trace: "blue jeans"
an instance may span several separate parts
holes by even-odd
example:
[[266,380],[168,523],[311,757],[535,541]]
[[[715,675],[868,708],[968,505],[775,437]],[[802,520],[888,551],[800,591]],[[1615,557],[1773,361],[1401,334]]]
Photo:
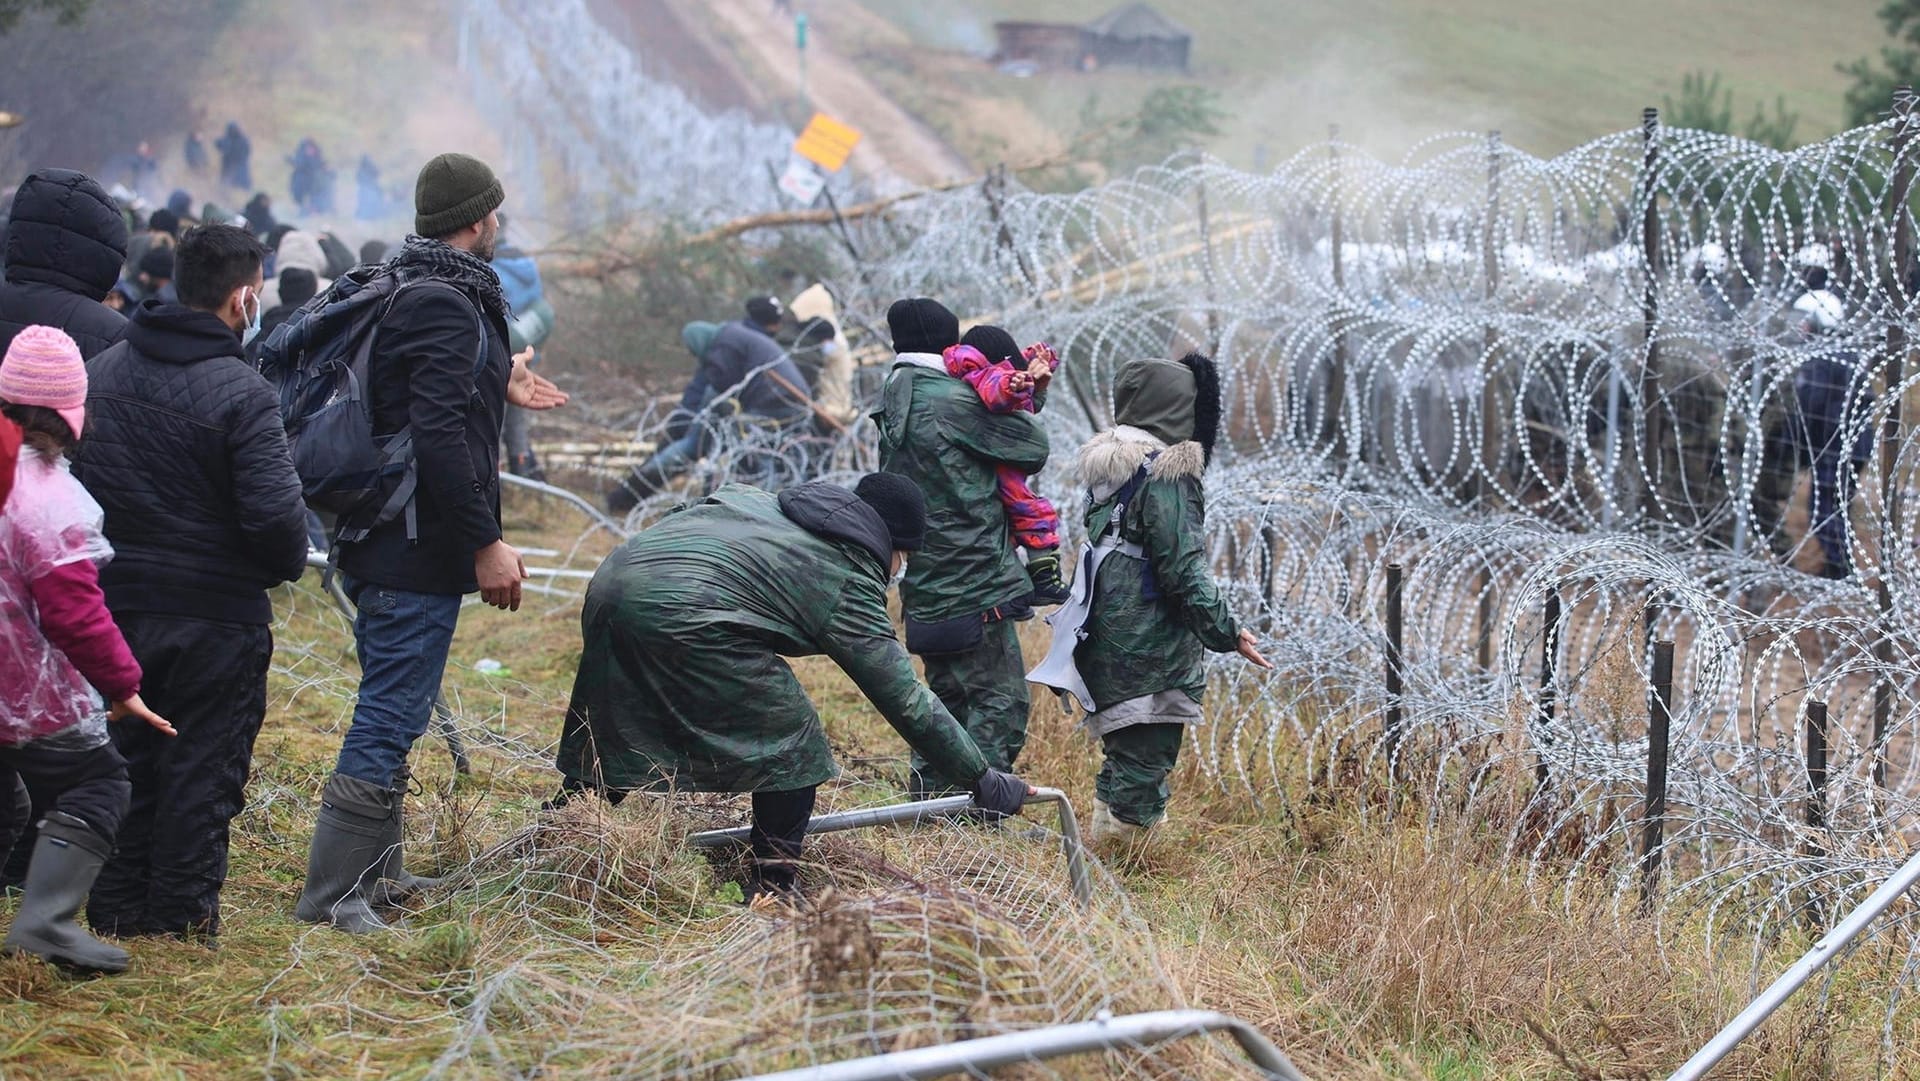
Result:
[[346,589],[357,608],[354,630],[362,677],[351,724],[343,742],[335,771],[383,787],[390,787],[405,765],[411,746],[429,728],[433,701],[439,691],[455,631],[461,598],[457,595],[423,594],[385,588],[349,580]]
[[702,441],[706,433],[703,425],[697,422],[682,437],[658,449],[643,468],[652,468],[663,481],[672,479],[683,473],[703,455]]

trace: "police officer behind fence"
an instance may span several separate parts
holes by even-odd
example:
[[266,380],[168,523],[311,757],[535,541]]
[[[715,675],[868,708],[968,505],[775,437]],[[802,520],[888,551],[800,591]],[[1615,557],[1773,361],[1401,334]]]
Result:
[[976,805],[995,814],[1016,813],[1031,789],[1013,775],[992,769],[974,741],[915,674],[887,613],[886,594],[926,535],[926,503],[918,487],[903,477],[874,473],[852,490],[824,482],[807,483],[773,495],[745,485],[729,485],[634,536],[605,560],[588,587],[582,618],[584,647],[558,754],[564,793],[593,789],[616,799],[633,789],[753,793],[754,891],[790,890],[818,786],[837,773],[821,719],[783,657],[825,654],[839,664],[916,752],[949,776],[969,781]]

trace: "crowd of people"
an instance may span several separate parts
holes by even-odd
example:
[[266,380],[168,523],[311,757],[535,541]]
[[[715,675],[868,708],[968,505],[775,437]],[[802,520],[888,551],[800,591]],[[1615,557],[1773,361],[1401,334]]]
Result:
[[[532,367],[551,318],[530,260],[502,246],[504,187],[483,161],[449,153],[426,164],[416,180],[414,230],[392,257],[339,266],[325,237],[238,220],[148,219],[133,233],[125,209],[87,175],[49,168],[30,175],[13,198],[0,312],[0,850],[21,893],[3,948],[89,971],[119,972],[129,964],[119,940],[160,935],[217,941],[230,824],[243,806],[273,651],[271,588],[304,573],[328,464],[374,453],[386,465],[333,521],[333,558],[352,604],[361,684],[332,775],[324,782],[295,917],[356,933],[384,930],[394,905],[439,883],[406,870],[404,812],[411,748],[427,728],[465,595],[516,612],[528,570],[500,526],[500,464],[531,463],[508,435],[514,409],[551,410],[568,397]],[[1026,740],[1030,680],[1015,630],[1037,607],[1060,604],[1066,641],[1031,678],[1080,697],[1105,753],[1093,826],[1097,839],[1141,833],[1163,819],[1183,725],[1199,722],[1206,649],[1267,663],[1224,604],[1204,556],[1203,478],[1219,423],[1218,384],[1206,357],[1137,361],[1119,375],[1117,426],[1082,448],[1079,473],[1089,492],[1083,588],[1070,594],[1060,574],[1058,514],[1030,486],[1052,450],[1037,417],[1058,358],[989,324],[968,331],[935,299],[910,298],[888,312],[896,357],[880,395],[881,470],[848,487],[812,480],[776,492],[729,484],[643,528],[602,563],[584,598],[581,663],[560,732],[557,804],[589,793],[617,802],[636,790],[752,793],[752,897],[791,894],[817,787],[837,772],[819,715],[784,658],[823,653],[841,666],[911,747],[911,794],[969,793],[980,822],[1016,814],[1032,789],[1013,772]],[[737,324],[690,324],[684,338],[699,363],[685,399],[694,410],[726,397],[778,424],[852,413],[844,344],[818,286],[786,305],[760,296]],[[286,359],[353,356],[366,392],[361,428],[316,425],[283,403],[317,373]],[[627,484],[663,485],[694,447],[669,445]],[[135,247],[145,295],[114,306]],[[903,594],[906,641],[896,635],[885,598],[897,582]],[[380,299],[371,320],[345,319],[361,292]]]
[[[253,141],[237,121],[230,121],[222,133],[211,140],[201,131],[190,132],[183,141],[181,163],[187,182],[209,181],[223,191],[238,192],[240,197],[255,191]],[[332,214],[340,209],[335,192],[338,170],[330,163],[318,141],[310,136],[302,138],[284,161],[288,169],[286,189],[300,213],[315,216]],[[105,175],[111,181],[141,200],[158,200],[167,189],[161,186],[165,167],[150,141],[141,141],[131,153],[120,157]],[[382,182],[382,171],[369,155],[361,155],[354,170],[355,196],[348,209],[361,221],[380,221],[394,208]]]

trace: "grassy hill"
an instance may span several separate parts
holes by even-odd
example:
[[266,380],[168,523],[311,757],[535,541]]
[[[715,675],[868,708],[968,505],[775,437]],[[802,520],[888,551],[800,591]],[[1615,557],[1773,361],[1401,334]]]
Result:
[[[1677,93],[1684,73],[1696,69],[1722,72],[1740,118],[1778,96],[1801,115],[1797,138],[1811,140],[1840,128],[1845,80],[1834,64],[1876,52],[1886,37],[1874,15],[1880,0],[1843,0],[1817,5],[1771,0],[1325,0],[1188,0],[1159,7],[1194,33],[1192,81],[1219,90],[1231,118],[1213,149],[1237,165],[1251,166],[1262,151],[1269,165],[1326,136],[1328,123],[1340,124],[1343,137],[1384,153],[1397,153],[1438,132],[1499,128],[1510,143],[1544,156],[1638,123],[1640,109]],[[890,21],[906,41],[928,50],[990,51],[996,18],[1081,21],[1112,9],[1116,0],[859,0],[861,7]],[[1120,72],[1015,79],[974,64],[967,80],[977,94],[1023,102],[1047,127],[1069,129],[1090,95],[1111,111],[1135,100],[1167,76]],[[842,3],[819,3],[824,25]],[[944,127],[957,121],[934,114],[929,121]]]

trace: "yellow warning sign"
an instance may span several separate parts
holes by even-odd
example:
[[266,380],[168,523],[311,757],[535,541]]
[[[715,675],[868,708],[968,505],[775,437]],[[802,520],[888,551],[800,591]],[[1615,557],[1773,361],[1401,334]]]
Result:
[[859,131],[836,120],[823,113],[815,113],[810,122],[797,139],[793,147],[794,152],[830,172],[836,172],[842,168],[854,148],[862,137]]

